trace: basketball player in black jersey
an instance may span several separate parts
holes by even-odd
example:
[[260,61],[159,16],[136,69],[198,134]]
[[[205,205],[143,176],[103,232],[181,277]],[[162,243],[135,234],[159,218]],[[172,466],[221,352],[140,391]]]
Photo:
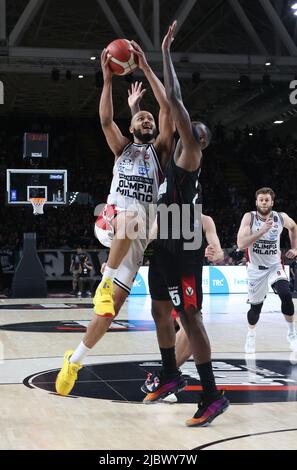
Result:
[[172,115],[180,137],[174,156],[168,163],[165,170],[165,179],[159,190],[158,209],[158,232],[153,259],[150,266],[149,281],[152,304],[152,312],[155,320],[163,367],[153,382],[144,402],[149,403],[164,397],[171,392],[181,390],[186,384],[176,366],[175,349],[175,333],[171,316],[172,303],[179,314],[183,326],[188,336],[199,376],[203,392],[196,412],[192,418],[186,421],[187,426],[203,426],[208,424],[228,407],[229,401],[216,387],[211,361],[211,352],[209,340],[201,319],[201,304],[202,280],[200,275],[204,252],[201,245],[197,250],[197,243],[192,243],[192,250],[186,242],[188,237],[182,235],[176,240],[173,232],[178,227],[184,229],[184,221],[177,211],[172,215],[172,222],[169,227],[167,240],[163,235],[161,208],[174,206],[181,209],[181,214],[190,209],[189,225],[191,234],[202,229],[201,224],[197,228],[197,211],[195,207],[199,202],[198,181],[203,150],[209,145],[211,134],[207,127],[199,122],[192,123],[188,113],[183,104],[180,87],[171,59],[170,49],[176,24],[175,21],[169,28],[162,45],[165,87]]
[[[203,214],[201,216],[203,232],[203,251],[205,247],[204,257],[210,262],[215,265],[224,260],[224,253],[221,247],[220,241],[218,237],[215,224],[212,218]],[[189,340],[180,320],[179,315],[173,307],[171,314],[175,326],[176,336],[175,346],[176,364],[179,369],[192,355],[191,346]],[[141,390],[146,394],[150,393],[151,386],[157,377],[154,373],[148,372],[146,382],[142,385]],[[164,398],[164,402],[174,403],[178,401],[176,395],[173,393]],[[202,280],[202,271],[203,267],[202,264],[197,267],[196,275],[201,276]],[[199,305],[201,305],[203,295],[202,290],[196,294],[201,295],[201,301],[199,301]],[[202,285],[200,281],[199,285],[200,289]]]

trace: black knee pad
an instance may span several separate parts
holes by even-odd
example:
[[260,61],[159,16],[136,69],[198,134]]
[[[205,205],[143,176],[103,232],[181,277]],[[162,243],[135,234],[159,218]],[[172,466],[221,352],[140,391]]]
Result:
[[290,292],[281,296],[280,294],[281,304],[281,310],[283,314],[289,316],[293,316],[294,314],[294,306],[291,293]]
[[288,281],[283,279],[278,281],[272,286],[275,293],[278,294],[281,300],[281,309],[283,314],[289,316],[293,316],[294,314],[294,306],[292,298],[292,295],[289,288],[289,283]]
[[259,320],[259,318],[263,304],[263,302],[260,304],[251,304],[251,307],[247,314],[248,322],[249,324],[253,326],[256,325]]

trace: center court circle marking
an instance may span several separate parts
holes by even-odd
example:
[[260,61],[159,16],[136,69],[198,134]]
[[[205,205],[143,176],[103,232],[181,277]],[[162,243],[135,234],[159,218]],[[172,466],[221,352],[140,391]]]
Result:
[[[230,359],[213,360],[214,373],[218,387],[225,390],[228,397],[232,403],[242,404],[297,401],[297,366],[292,364],[288,361],[260,360]],[[130,362],[120,362],[86,365],[79,373],[78,379],[72,391],[71,396],[118,401],[141,402],[145,395],[139,390],[146,378],[146,372],[151,372],[161,368],[160,362],[154,361],[132,361]],[[183,403],[197,403],[197,397],[201,387],[195,365],[193,361],[189,361],[181,367],[188,384],[184,391],[178,394],[178,402]],[[58,370],[43,371],[25,378],[23,383],[30,388],[39,388],[51,392],[55,392],[54,385]]]

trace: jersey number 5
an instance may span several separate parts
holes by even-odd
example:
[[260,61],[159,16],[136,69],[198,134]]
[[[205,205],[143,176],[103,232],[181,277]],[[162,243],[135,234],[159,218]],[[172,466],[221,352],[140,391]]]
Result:
[[170,295],[174,306],[179,306],[181,303],[180,294],[179,296],[178,289],[174,289],[169,292]]

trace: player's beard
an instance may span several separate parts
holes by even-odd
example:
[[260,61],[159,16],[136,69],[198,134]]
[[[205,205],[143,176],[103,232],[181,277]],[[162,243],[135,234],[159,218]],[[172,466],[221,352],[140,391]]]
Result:
[[157,135],[157,130],[155,129],[154,128],[153,132],[143,134],[141,130],[142,129],[135,129],[134,132],[134,136],[140,141],[145,144],[146,143],[148,143],[155,139]]
[[266,209],[265,210],[261,209],[257,204],[256,208],[257,206],[257,211],[260,215],[266,217],[264,216],[268,216],[271,212],[272,210],[272,206],[270,206]]

